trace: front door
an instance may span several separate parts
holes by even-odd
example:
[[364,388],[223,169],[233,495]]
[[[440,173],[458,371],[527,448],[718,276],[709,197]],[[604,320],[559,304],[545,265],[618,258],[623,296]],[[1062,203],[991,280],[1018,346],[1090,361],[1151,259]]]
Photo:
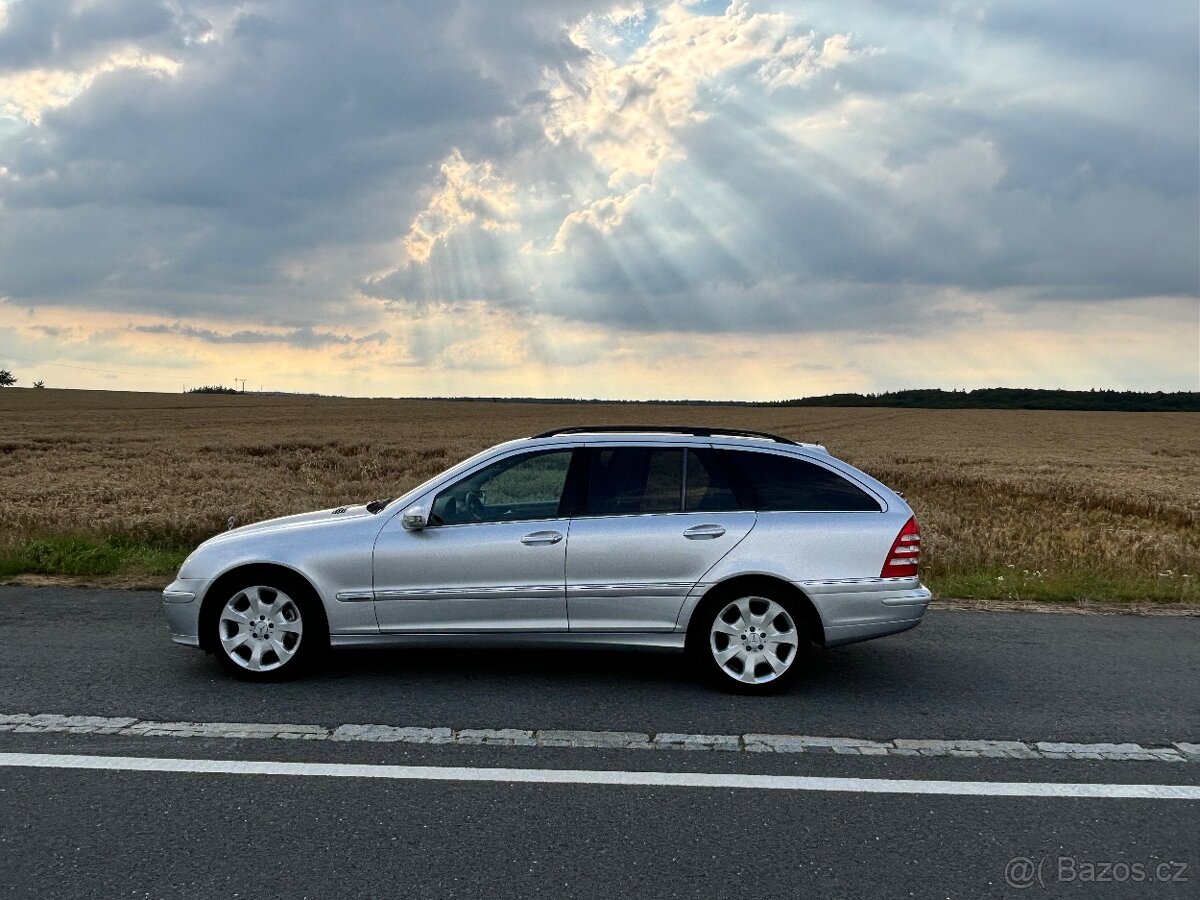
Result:
[[572,521],[567,559],[567,599],[571,631],[672,631],[688,593],[718,561],[749,533],[756,520],[755,512],[741,510],[718,464],[708,451],[665,446],[592,447],[585,513]]
[[375,608],[382,632],[461,632],[564,631],[567,627],[564,575],[569,519],[559,514],[571,458],[570,449],[516,454],[487,465],[439,492],[429,506],[429,525],[413,533],[402,528],[400,515],[394,516],[379,534],[374,553]]

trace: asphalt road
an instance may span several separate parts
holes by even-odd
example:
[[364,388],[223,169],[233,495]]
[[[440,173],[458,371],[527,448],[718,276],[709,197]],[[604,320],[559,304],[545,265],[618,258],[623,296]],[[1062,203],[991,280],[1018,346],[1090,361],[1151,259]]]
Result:
[[170,644],[156,594],[133,592],[0,587],[0,676],[5,687],[4,711],[82,713],[166,720],[396,723],[433,726],[597,729],[710,733],[774,732],[890,739],[895,737],[1164,742],[1195,739],[1200,730],[1200,619],[932,611],[920,627],[903,635],[819,653],[803,683],[784,695],[752,699],[714,692],[688,675],[677,654],[628,651],[357,651],[336,654],[317,679],[265,686],[232,681],[204,653]]
[[[63,769],[0,765],[0,897],[422,897],[581,896],[781,897],[1196,896],[1200,887],[1200,801],[968,796],[823,790],[487,782]],[[199,722],[374,723],[391,725],[744,733],[753,731],[873,738],[971,738],[1158,743],[1200,740],[1200,624],[1198,620],[934,611],[920,629],[878,642],[821,653],[797,688],[769,699],[726,696],[693,682],[673,655],[624,652],[365,652],[336,655],[322,673],[303,681],[265,687],[230,681],[205,655],[170,644],[154,594],[0,587],[0,713],[53,713]],[[800,754],[480,747],[26,733],[0,731],[0,753],[488,768],[727,773],[976,783],[1200,784],[1200,762],[892,758]],[[1032,889],[1016,890],[1005,879],[1007,863],[1020,856],[1042,868]]]

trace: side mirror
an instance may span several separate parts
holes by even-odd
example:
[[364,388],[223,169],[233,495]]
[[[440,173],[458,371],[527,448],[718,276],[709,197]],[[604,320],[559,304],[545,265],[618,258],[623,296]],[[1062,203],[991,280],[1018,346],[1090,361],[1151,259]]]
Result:
[[427,524],[426,512],[423,507],[415,505],[405,510],[402,516],[402,525],[405,530],[412,531],[418,531],[424,529]]

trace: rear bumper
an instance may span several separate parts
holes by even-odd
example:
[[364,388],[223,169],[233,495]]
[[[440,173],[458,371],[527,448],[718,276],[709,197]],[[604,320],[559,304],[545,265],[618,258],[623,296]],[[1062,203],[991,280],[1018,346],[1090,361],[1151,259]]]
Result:
[[915,578],[889,579],[876,578],[838,581],[797,583],[798,587],[809,596],[821,617],[826,646],[837,646],[903,632],[919,624],[931,600],[931,592]]

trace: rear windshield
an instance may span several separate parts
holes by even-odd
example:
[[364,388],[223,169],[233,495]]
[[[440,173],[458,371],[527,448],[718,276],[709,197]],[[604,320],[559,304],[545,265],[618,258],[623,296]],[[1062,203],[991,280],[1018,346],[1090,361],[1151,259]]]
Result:
[[723,465],[727,468],[746,504],[761,511],[880,512],[882,506],[863,490],[843,477],[817,464],[793,457],[775,454],[730,450],[717,450]]

